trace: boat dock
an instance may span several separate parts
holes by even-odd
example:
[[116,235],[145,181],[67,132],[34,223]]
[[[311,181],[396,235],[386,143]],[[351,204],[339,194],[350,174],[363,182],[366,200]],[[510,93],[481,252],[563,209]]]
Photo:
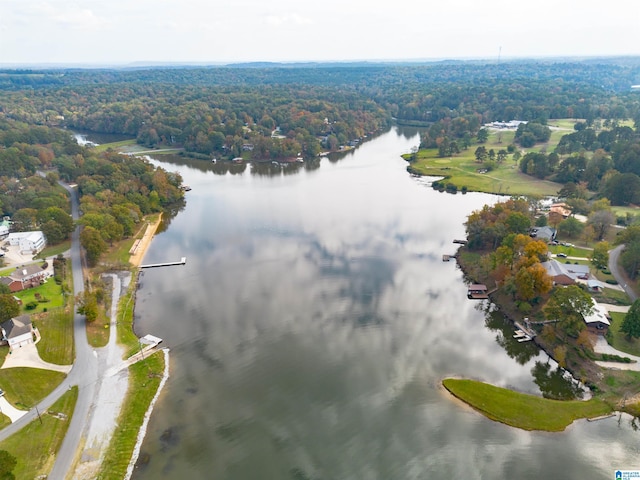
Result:
[[536,332],[527,326],[524,326],[518,322],[513,322],[517,328],[516,333],[512,336],[520,342],[524,342],[532,340],[536,336]]
[[140,268],[152,268],[169,266],[184,265],[186,264],[186,257],[182,257],[180,261],[174,262],[167,262],[163,263],[151,264],[140,265],[139,269]]

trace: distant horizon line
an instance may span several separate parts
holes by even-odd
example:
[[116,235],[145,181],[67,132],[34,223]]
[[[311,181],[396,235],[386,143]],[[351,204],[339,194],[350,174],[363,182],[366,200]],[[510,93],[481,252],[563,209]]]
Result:
[[207,66],[217,67],[245,65],[281,65],[294,66],[298,65],[349,64],[418,64],[456,62],[484,62],[498,63],[525,60],[543,61],[611,59],[622,58],[640,58],[640,54],[613,54],[609,55],[547,55],[483,57],[438,57],[395,59],[354,59],[332,60],[256,60],[234,61],[178,61],[142,60],[126,62],[29,62],[0,62],[0,68],[5,69],[32,68],[85,68],[89,69],[110,68],[170,67]]

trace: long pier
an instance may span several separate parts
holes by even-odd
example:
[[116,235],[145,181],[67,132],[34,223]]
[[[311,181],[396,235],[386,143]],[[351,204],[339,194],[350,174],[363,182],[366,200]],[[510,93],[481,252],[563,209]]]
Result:
[[170,266],[182,265],[186,264],[186,257],[182,257],[180,261],[174,262],[170,262],[151,264],[140,265],[139,269],[140,268],[152,268]]

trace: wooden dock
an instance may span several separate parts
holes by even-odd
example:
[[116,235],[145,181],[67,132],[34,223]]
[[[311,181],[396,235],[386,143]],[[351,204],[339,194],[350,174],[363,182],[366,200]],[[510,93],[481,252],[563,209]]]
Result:
[[139,269],[140,268],[153,268],[169,266],[184,265],[186,264],[186,257],[182,257],[180,261],[174,262],[167,262],[163,263],[151,264],[140,265]]
[[518,338],[518,341],[527,341],[532,339],[536,336],[536,332],[527,326],[525,326],[522,324],[516,321],[514,323],[517,329],[516,333],[521,332],[520,338],[514,336],[514,338]]

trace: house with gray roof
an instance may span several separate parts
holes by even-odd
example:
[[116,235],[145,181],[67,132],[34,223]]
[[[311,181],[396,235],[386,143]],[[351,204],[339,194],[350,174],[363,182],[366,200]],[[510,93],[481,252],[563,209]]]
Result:
[[32,323],[29,315],[20,315],[20,316],[12,318],[4,322],[0,325],[0,329],[2,336],[0,340],[5,344],[9,345],[10,350],[21,347],[34,341],[33,337],[34,331]]
[[530,236],[538,240],[542,240],[546,242],[550,242],[555,240],[557,233],[556,229],[548,226],[541,227],[535,227],[530,230]]

